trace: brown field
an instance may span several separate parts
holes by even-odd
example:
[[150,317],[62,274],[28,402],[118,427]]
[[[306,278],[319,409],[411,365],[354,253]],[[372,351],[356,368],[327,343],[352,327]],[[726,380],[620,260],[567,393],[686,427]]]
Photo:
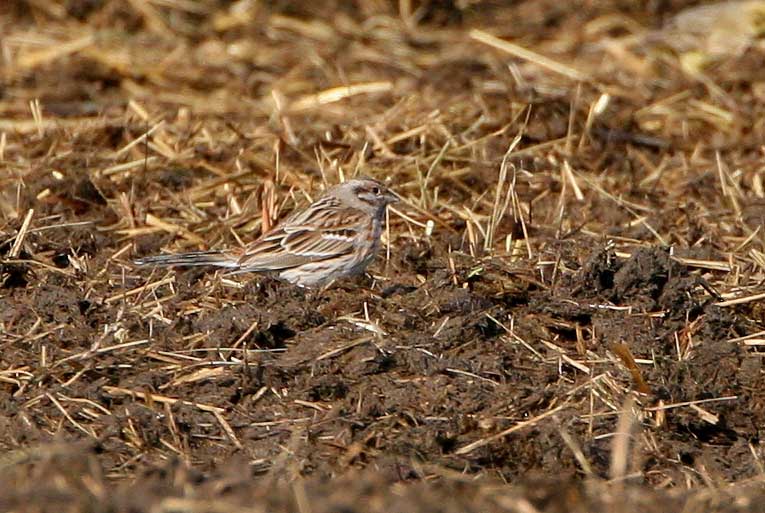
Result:
[[[764,2],[752,1],[687,11],[699,2],[602,0],[554,1],[371,0],[311,2],[238,0],[4,0],[0,10],[0,510],[42,512],[302,512],[765,512],[765,352],[765,85]],[[383,179],[404,199],[391,210],[383,251],[366,275],[321,291],[304,290],[261,275],[228,275],[204,269],[138,269],[130,262],[137,256],[239,245],[342,178],[361,174]]]

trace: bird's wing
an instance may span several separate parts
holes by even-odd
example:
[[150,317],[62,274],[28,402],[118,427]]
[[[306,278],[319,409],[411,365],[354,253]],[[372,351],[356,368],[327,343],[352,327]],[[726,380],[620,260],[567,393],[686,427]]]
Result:
[[239,262],[242,268],[265,270],[280,270],[311,262],[329,259],[348,254],[354,251],[354,243],[364,224],[364,214],[355,209],[342,208],[338,205],[320,203],[313,205],[304,211],[298,212],[245,248]]

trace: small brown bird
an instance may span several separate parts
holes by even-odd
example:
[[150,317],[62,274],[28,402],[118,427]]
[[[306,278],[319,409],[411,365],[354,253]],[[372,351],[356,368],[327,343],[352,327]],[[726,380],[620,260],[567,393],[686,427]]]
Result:
[[235,273],[253,272],[270,273],[286,281],[304,287],[321,287],[337,279],[361,274],[374,259],[379,248],[386,207],[391,203],[398,201],[397,197],[380,182],[369,177],[350,180],[332,187],[320,198],[303,210],[298,211],[256,240],[242,248],[228,250],[195,252],[171,255],[156,255],[135,260],[136,265],[183,266],[216,266],[230,269]]

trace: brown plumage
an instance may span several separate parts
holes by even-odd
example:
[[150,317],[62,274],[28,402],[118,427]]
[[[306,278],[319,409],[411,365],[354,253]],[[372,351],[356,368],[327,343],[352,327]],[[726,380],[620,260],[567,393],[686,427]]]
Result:
[[361,273],[373,260],[378,250],[387,205],[396,201],[397,197],[378,181],[370,178],[361,178],[347,181],[331,188],[319,199],[303,210],[297,211],[275,227],[245,247],[228,250],[195,252],[182,254],[152,256],[136,260],[137,265],[186,266],[208,265],[227,268],[236,273],[249,272],[271,273],[284,280],[305,287],[323,286],[337,279]]

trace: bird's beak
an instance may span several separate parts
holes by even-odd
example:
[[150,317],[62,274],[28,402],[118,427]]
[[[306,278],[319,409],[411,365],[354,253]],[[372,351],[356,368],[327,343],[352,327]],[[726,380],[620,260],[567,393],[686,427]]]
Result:
[[399,202],[400,201],[398,197],[393,192],[389,191],[387,191],[384,196],[386,205]]

